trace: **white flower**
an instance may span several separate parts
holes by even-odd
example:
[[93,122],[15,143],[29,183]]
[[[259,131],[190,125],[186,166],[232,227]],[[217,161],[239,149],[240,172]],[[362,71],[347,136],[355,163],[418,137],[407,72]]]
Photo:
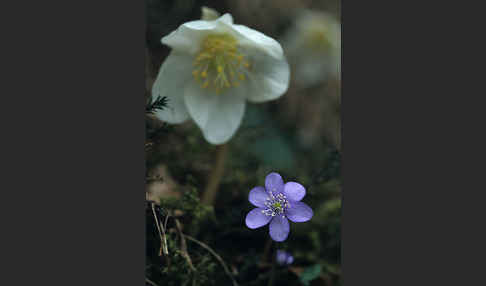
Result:
[[204,138],[212,144],[224,144],[234,135],[242,120],[244,114],[246,101],[258,103],[276,99],[287,91],[290,73],[288,64],[279,43],[266,35],[242,25],[234,25],[231,14],[226,14],[214,20],[198,20],[185,23],[167,36],[162,38],[162,43],[172,47],[171,52],[161,67],[152,89],[152,97],[164,96],[168,98],[169,108],[156,113],[160,119],[169,123],[182,123],[191,117],[202,131]]
[[341,27],[339,22],[331,15],[325,12],[320,12],[308,10],[303,10],[296,18],[294,27],[289,30],[283,42],[285,51],[289,56],[293,70],[295,70],[294,75],[297,83],[301,83],[305,86],[315,84],[326,79],[331,76],[340,78],[341,74]]

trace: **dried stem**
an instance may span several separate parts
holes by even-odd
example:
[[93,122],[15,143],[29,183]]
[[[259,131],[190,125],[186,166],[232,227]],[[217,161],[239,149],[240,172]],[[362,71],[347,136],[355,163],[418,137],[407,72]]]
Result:
[[159,223],[159,221],[155,211],[154,204],[152,201],[151,206],[154,218],[156,222],[157,230],[158,228],[159,235],[161,242],[161,246],[159,252],[159,256],[162,256],[162,252],[163,253],[166,255],[168,255],[167,241],[165,231],[165,229],[161,223]]
[[223,267],[225,272],[230,278],[232,280],[233,286],[238,286],[238,285],[232,274],[230,272],[227,266],[223,260],[214,250],[204,243],[188,235],[184,235],[186,238],[198,244],[202,247],[209,251],[220,263]]
[[203,194],[201,202],[205,204],[211,205],[214,203],[220,182],[224,173],[224,165],[227,157],[228,149],[228,144],[225,144],[217,146],[216,160],[215,165],[211,174],[210,175],[206,189],[204,194]]
[[180,223],[178,219],[176,218],[174,218],[176,225],[177,230],[179,234],[181,241],[181,253],[182,255],[186,260],[189,266],[192,271],[196,271],[195,267],[193,266],[192,261],[187,251],[187,246],[185,238],[185,236],[182,232]]
[[167,229],[167,223],[169,216],[170,218],[170,213],[168,213],[165,219],[164,224],[164,229]]
[[162,177],[159,175],[156,175],[147,177],[146,178],[147,185],[148,184],[155,182],[162,182],[164,181],[163,177]]
[[[169,254],[168,251],[167,241],[166,234],[166,229],[164,225],[160,222],[160,226],[162,230],[162,242],[161,249],[162,249],[159,253],[163,251],[163,253],[167,256]],[[169,216],[166,216],[166,220],[167,222],[167,217]]]
[[149,279],[147,278],[145,278],[145,281],[150,284],[154,286],[160,286],[158,285]]
[[164,226],[160,223],[156,214],[154,206],[154,204],[152,201],[151,206],[152,210],[158,231],[159,231],[159,235],[161,242],[161,246],[159,252],[159,256],[162,256],[162,252],[163,253],[168,256],[168,252],[166,235]]

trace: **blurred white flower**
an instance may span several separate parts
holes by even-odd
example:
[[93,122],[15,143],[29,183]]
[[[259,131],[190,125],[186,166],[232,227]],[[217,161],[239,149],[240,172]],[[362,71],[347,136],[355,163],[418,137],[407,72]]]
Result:
[[283,44],[285,51],[288,56],[292,66],[296,83],[306,86],[315,84],[325,80],[331,77],[336,77],[340,79],[341,73],[341,27],[339,22],[332,15],[325,12],[318,11],[304,10],[296,18],[294,26],[288,32],[284,37]]
[[181,123],[191,117],[202,131],[204,137],[210,144],[222,144],[228,141],[235,133],[240,124],[244,114],[246,101],[257,103],[276,99],[287,91],[290,75],[289,66],[279,43],[266,35],[242,25],[234,25],[231,14],[225,14],[214,20],[200,20],[184,23],[176,30],[162,38],[162,43],[171,47],[171,52],[161,67],[152,89],[152,97],[164,96],[168,97],[168,109],[155,113],[160,119],[169,123]]

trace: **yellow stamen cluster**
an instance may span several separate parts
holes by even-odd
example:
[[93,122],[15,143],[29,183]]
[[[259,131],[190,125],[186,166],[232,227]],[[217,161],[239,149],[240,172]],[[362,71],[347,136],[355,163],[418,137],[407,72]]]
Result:
[[245,59],[245,55],[241,54],[238,50],[238,42],[233,36],[226,34],[217,34],[213,35],[208,35],[202,42],[200,50],[196,55],[193,63],[194,69],[192,73],[193,77],[200,85],[204,89],[208,88],[214,91],[218,94],[227,89],[239,86],[241,82],[246,80],[246,74],[250,68],[250,63]]

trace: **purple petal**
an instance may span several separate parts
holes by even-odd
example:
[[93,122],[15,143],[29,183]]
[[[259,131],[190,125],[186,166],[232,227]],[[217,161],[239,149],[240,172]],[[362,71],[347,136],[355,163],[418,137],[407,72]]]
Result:
[[284,187],[284,183],[282,178],[278,173],[272,172],[266,176],[265,183],[265,188],[267,192],[272,192],[275,196],[275,194],[283,192]]
[[286,210],[285,216],[286,214],[287,218],[294,222],[305,222],[311,219],[313,215],[313,212],[311,208],[306,204],[302,202],[295,201],[291,201],[290,204],[290,208]]
[[274,216],[269,226],[269,230],[271,238],[275,241],[279,242],[284,241],[288,237],[289,231],[289,224],[288,220],[280,215]]
[[277,250],[276,255],[276,260],[278,264],[283,265],[285,264],[288,258],[288,254],[284,251],[280,250]]
[[276,260],[278,264],[283,265],[289,265],[292,263],[293,263],[294,258],[293,257],[290,253],[283,250],[277,250],[276,255]]
[[261,208],[255,208],[247,214],[245,221],[247,226],[248,227],[252,229],[258,228],[268,224],[272,217],[264,214],[261,212],[265,209]]
[[260,186],[257,186],[250,191],[249,196],[249,200],[254,206],[259,207],[265,207],[264,203],[269,196],[264,187]]
[[305,188],[300,184],[296,182],[287,182],[284,186],[284,190],[283,192],[286,197],[290,200],[295,201],[299,201],[305,196],[306,192]]

